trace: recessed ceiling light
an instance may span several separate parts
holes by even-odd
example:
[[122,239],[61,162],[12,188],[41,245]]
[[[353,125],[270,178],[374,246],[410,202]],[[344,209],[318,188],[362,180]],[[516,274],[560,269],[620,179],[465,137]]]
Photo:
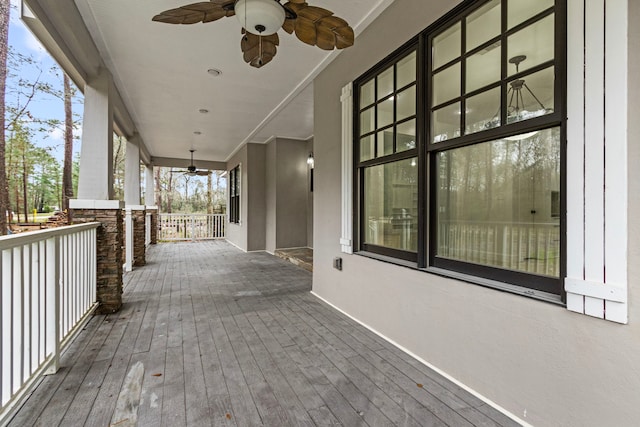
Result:
[[209,110],[207,109],[202,108],[204,109],[199,109],[199,112],[203,114],[205,114],[209,113]]
[[202,133],[203,132],[197,131],[192,132],[196,135],[201,135]]
[[215,77],[220,76],[222,73],[222,71],[218,69],[212,68],[211,68],[207,70],[208,73]]

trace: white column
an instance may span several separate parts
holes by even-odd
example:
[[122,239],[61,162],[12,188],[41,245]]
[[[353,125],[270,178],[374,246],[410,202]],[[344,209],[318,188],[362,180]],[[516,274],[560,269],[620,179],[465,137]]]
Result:
[[141,201],[140,192],[140,157],[139,144],[140,138],[138,134],[136,134],[127,141],[125,156],[125,176],[124,191],[125,205],[140,205]]
[[111,74],[106,70],[101,70],[100,74],[90,80],[85,87],[83,128],[78,189],[78,199],[99,200],[111,200],[113,196],[113,107],[110,99],[114,90]]
[[154,169],[153,165],[147,165],[145,169],[145,185],[146,189],[145,194],[145,206],[155,206],[155,190],[154,173]]

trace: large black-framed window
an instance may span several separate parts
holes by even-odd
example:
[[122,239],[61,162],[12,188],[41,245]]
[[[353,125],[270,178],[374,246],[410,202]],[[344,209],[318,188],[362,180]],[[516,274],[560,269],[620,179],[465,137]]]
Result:
[[355,111],[355,143],[356,178],[359,198],[358,211],[361,249],[410,261],[417,261],[419,209],[417,120],[418,66],[418,55],[417,44],[410,44],[403,50],[387,60],[384,65],[363,78],[356,88],[357,107]]
[[239,224],[240,222],[240,165],[239,165],[229,171],[229,222],[232,223]]
[[[480,278],[479,282],[500,282],[562,296],[562,278],[564,274],[565,186],[564,182],[566,130],[565,86],[566,6],[564,0],[487,0],[465,2],[354,82],[355,198],[357,211],[356,244],[358,250],[415,262],[416,267],[434,268]],[[382,110],[387,106],[397,109],[395,97],[404,87],[393,86],[393,91],[387,90],[400,61],[408,55],[415,55],[415,112],[412,139],[415,145],[406,152],[396,152],[399,123],[398,116],[387,117]],[[395,202],[409,203],[397,193],[408,184],[398,179],[405,177],[407,165],[414,168],[416,174],[411,176],[415,201],[409,210]],[[387,237],[397,229],[406,236],[400,243]],[[410,235],[411,245],[401,246]]]

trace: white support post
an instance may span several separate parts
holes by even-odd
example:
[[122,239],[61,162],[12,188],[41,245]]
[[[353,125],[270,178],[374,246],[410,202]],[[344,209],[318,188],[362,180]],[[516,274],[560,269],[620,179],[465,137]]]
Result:
[[141,201],[140,192],[140,151],[139,147],[140,143],[140,138],[138,134],[136,134],[128,140],[126,145],[125,168],[124,197],[126,205],[140,205]]
[[340,242],[342,252],[350,254],[353,253],[353,203],[352,199],[353,185],[353,180],[352,176],[353,170],[353,103],[352,82],[343,88],[341,98],[342,108],[342,230]]
[[113,198],[113,109],[111,99],[114,89],[111,75],[104,69],[85,86],[83,127],[78,188],[78,199],[97,200],[109,200]]
[[154,206],[155,202],[155,194],[154,169],[153,165],[146,165],[145,170],[145,206]]

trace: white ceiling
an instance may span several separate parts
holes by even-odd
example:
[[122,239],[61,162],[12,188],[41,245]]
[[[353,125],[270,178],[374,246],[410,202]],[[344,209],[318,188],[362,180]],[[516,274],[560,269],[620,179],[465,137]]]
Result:
[[[313,135],[313,97],[312,78],[337,55],[300,42],[295,36],[279,30],[280,44],[274,60],[258,70],[243,62],[240,48],[241,26],[234,16],[206,24],[174,25],[152,22],[151,18],[161,11],[187,4],[194,0],[74,0],[112,76],[138,131],[153,157],[186,158],[190,148],[196,149],[196,157],[201,160],[226,161],[244,142],[265,142],[272,136],[306,139]],[[393,0],[315,0],[309,4],[328,9],[349,22],[357,34]],[[211,68],[222,70],[222,76],[214,77],[206,72]],[[199,113],[200,109],[210,110],[208,114]]]

